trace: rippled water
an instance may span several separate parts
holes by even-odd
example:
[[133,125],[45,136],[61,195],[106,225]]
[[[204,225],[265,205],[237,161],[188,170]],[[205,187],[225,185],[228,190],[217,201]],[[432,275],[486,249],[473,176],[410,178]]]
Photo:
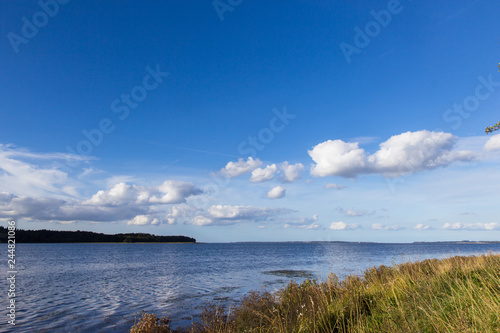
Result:
[[[368,267],[405,261],[447,257],[459,254],[463,255],[478,254],[490,251],[500,252],[500,244],[395,244],[343,243],[231,243],[227,244],[18,244],[16,250],[17,267],[19,272],[17,278],[16,318],[18,323],[13,331],[22,332],[125,332],[133,325],[136,314],[143,310],[172,318],[176,324],[187,325],[200,313],[199,306],[204,302],[210,301],[230,304],[252,289],[276,290],[282,288],[292,277],[297,283],[308,277],[325,279],[331,271],[341,278],[349,274],[360,274]],[[4,299],[1,304],[7,304],[7,282],[2,283]],[[6,331],[6,315],[0,331]],[[4,277],[7,263],[3,268]]]

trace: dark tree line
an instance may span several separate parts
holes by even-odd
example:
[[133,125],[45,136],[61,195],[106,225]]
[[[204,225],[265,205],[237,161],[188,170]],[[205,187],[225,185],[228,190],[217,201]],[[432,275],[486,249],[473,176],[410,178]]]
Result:
[[[28,230],[16,229],[15,234],[15,239],[16,243],[89,243],[100,242],[123,243],[148,242],[165,242],[188,243],[196,243],[196,239],[184,236],[161,236],[144,233],[124,233],[111,235],[86,231],[64,231],[44,230]],[[0,243],[7,243],[7,229],[0,225]]]

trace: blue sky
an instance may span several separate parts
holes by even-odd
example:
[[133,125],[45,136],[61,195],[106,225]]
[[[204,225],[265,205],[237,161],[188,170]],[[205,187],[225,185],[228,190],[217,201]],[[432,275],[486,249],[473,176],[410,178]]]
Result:
[[500,173],[500,135],[485,135],[484,128],[500,120],[500,73],[496,70],[500,57],[499,17],[500,3],[482,0],[429,2],[415,1],[291,1],[265,4],[241,0],[162,2],[42,0],[1,2],[0,155],[0,220],[17,219],[19,228],[34,229],[85,230],[110,233],[129,232],[189,235],[200,241],[326,241],[331,240],[397,242],[444,240],[499,240],[500,232],[498,213]]

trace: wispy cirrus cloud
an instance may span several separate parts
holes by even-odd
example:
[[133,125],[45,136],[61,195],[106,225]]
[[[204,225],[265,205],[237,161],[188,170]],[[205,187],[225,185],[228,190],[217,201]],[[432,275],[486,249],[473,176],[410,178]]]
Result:
[[377,212],[373,211],[363,210],[355,210],[351,208],[345,209],[340,207],[336,210],[340,213],[346,216],[353,217],[358,217],[362,216],[373,215]]
[[3,191],[19,195],[30,196],[57,196],[62,197],[69,196],[74,197],[78,196],[78,181],[70,177],[67,172],[63,171],[58,167],[53,164],[58,161],[58,164],[64,166],[63,161],[67,159],[76,159],[82,161],[90,161],[93,157],[78,156],[60,153],[36,153],[11,145],[0,144],[0,191]]
[[293,218],[281,219],[287,222],[283,225],[283,228],[288,229],[299,229],[312,230],[325,229],[322,225],[317,222],[318,218],[316,214],[311,217],[303,217]]

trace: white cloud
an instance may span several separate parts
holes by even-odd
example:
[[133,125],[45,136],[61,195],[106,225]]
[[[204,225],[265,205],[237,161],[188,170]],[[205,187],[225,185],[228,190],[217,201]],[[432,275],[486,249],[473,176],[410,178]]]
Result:
[[286,188],[281,186],[275,186],[267,193],[267,197],[271,199],[275,199],[282,198],[285,196]]
[[259,167],[262,163],[257,157],[255,160],[249,156],[246,162],[242,157],[236,162],[231,162],[233,161],[228,162],[224,168],[219,171],[226,175],[230,178],[236,177],[243,174],[250,172],[255,169]]
[[188,197],[194,195],[200,194],[203,192],[192,183],[188,183],[174,180],[168,180],[159,186],[153,187],[146,187],[134,185],[129,185],[125,183],[119,183],[114,185],[108,190],[103,190],[99,191],[88,200],[82,204],[102,206],[117,206],[133,204],[173,204],[185,202]]
[[285,183],[286,182],[293,182],[298,179],[300,178],[300,172],[305,169],[304,165],[300,163],[292,164],[294,165],[290,164],[286,161],[281,164],[281,169],[283,170]]
[[412,229],[416,230],[420,230],[421,231],[434,229],[433,227],[428,225],[422,224],[418,224]]
[[42,221],[87,221],[102,222],[128,220],[138,215],[146,214],[150,211],[149,207],[141,205],[109,206],[104,206],[84,205],[80,202],[74,199],[70,200],[65,200],[49,198],[43,198],[16,196],[8,193],[3,193],[0,197],[0,217],[23,218]]
[[382,224],[372,224],[371,227],[372,230],[387,230],[394,231],[402,229],[402,227],[397,225],[392,225],[390,226]]
[[[77,182],[69,177],[67,172],[61,171],[58,166],[64,167],[63,160],[70,159],[84,161],[90,160],[91,158],[58,153],[33,153],[26,150],[9,145],[0,144],[0,190],[25,196],[79,196],[75,188]],[[45,165],[34,164],[29,162],[34,160]]]
[[205,216],[199,215],[197,216],[196,216],[191,220],[191,224],[200,226],[204,226],[213,224],[214,221],[210,218]]
[[366,168],[366,160],[365,151],[358,147],[358,143],[347,143],[340,140],[329,140],[313,147],[313,149],[308,151],[308,153],[316,164],[311,167],[311,175],[319,177],[323,177],[329,175],[336,175],[346,177],[355,177],[358,173],[362,173]]
[[189,183],[175,180],[168,180],[156,188],[153,188],[152,195],[149,199],[149,203],[169,204],[185,202],[188,197],[193,195],[197,195],[202,193],[202,191],[196,187],[193,183]]
[[123,183],[120,183],[115,185],[108,190],[101,190],[94,194],[90,199],[83,202],[83,204],[95,205],[100,206],[115,206],[124,205],[130,203],[136,203],[139,194],[139,190],[134,186]]
[[330,189],[341,190],[345,188],[345,186],[343,185],[331,183],[324,185],[325,190],[326,189]]
[[274,220],[279,216],[292,212],[292,210],[281,208],[246,206],[216,205],[209,207],[207,211],[196,216],[187,222],[191,224],[203,226],[208,225],[226,225],[244,222],[250,222]]
[[148,215],[137,215],[131,220],[127,222],[127,225],[158,225],[160,224],[160,220],[159,222],[158,218]]
[[165,220],[166,223],[171,225],[176,224],[182,219],[186,217],[190,216],[196,212],[198,210],[193,207],[185,205],[177,205],[179,206],[174,206],[170,208],[170,212],[166,215]]
[[250,180],[252,182],[262,182],[269,181],[273,179],[278,168],[277,168],[276,164],[265,166],[267,167],[263,169],[261,168],[254,169],[252,172]]
[[371,215],[375,214],[375,211],[361,210],[356,211],[351,208],[350,208],[346,210],[342,208],[337,208],[337,211],[342,214],[346,216],[355,217]]
[[429,170],[446,166],[457,161],[470,161],[476,159],[479,155],[470,151],[456,151],[452,150],[458,138],[449,133],[423,131],[408,132],[393,136],[386,141],[380,144],[380,150],[369,156],[364,150],[358,147],[358,143],[349,143],[339,140],[331,140],[318,144],[308,152],[315,163],[311,168],[311,175],[318,177],[331,176],[355,177],[361,174],[370,174],[377,173],[389,178],[401,176],[425,170]]
[[[121,183],[115,185],[105,191],[99,191],[89,199],[82,201],[77,199],[67,198],[63,199],[40,197],[18,196],[7,192],[0,193],[0,217],[23,218],[42,221],[79,221],[106,222],[127,220],[129,224],[139,225],[144,224],[155,224],[160,222],[158,218],[155,222],[154,217],[161,213],[160,205],[184,202],[187,197],[201,193],[193,184],[169,180],[158,186],[146,187]],[[167,223],[174,223],[173,219],[168,221],[169,216],[167,214]],[[144,222],[147,215],[148,221]]]
[[356,229],[361,228],[360,224],[356,223],[354,224],[349,224],[339,221],[341,222],[332,222],[329,227],[330,230],[352,230]]
[[500,134],[496,134],[498,135],[495,135],[488,140],[484,146],[485,149],[490,151],[499,150],[500,148]]
[[445,223],[442,228],[442,229],[449,230],[500,230],[500,223],[472,223],[468,224],[460,223]]

